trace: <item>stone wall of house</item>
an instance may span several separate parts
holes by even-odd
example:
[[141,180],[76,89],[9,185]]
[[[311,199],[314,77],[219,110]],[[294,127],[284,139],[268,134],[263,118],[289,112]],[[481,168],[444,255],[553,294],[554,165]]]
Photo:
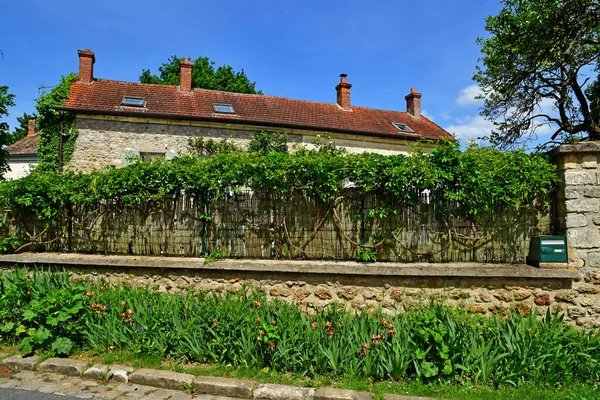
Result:
[[[231,138],[244,148],[261,128],[233,129],[222,127],[217,128],[198,125],[191,122],[184,126],[182,121],[174,121],[170,124],[163,120],[159,123],[148,118],[145,122],[137,121],[133,122],[129,119],[117,120],[119,119],[108,120],[78,117],[77,122],[78,134],[75,151],[67,167],[82,172],[88,172],[109,165],[120,167],[124,166],[127,150],[154,153],[176,153],[181,154],[190,152],[189,139],[201,137],[216,140]],[[349,135],[338,135],[334,139],[337,145],[346,148],[350,152],[359,152],[370,151],[388,155],[408,152],[408,146],[403,141],[393,144],[372,138]],[[317,133],[311,134],[305,132],[283,131],[288,134],[289,146],[296,144],[302,144],[311,147],[311,142]]]
[[600,152],[600,142],[584,142],[559,146],[554,155],[561,181],[556,196],[556,230],[558,234],[566,235],[568,239],[571,266],[579,270],[582,281],[587,282],[594,282],[600,279],[600,172],[598,168]]

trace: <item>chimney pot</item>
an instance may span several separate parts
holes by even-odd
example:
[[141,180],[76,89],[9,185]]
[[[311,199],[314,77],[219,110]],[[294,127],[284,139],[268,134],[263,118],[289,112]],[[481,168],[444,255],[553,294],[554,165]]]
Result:
[[38,131],[36,121],[35,119],[30,119],[28,122],[28,137],[34,136]]
[[411,88],[411,92],[405,97],[407,110],[405,111],[410,114],[416,118],[420,118],[421,114],[420,101],[422,94],[417,92],[415,88]]
[[82,82],[90,83],[94,80],[93,75],[93,66],[95,62],[95,56],[94,52],[88,49],[78,50],[79,60],[79,81]]
[[190,59],[186,57],[181,61],[180,66],[180,81],[179,90],[182,92],[189,93],[192,89],[192,76],[193,64]]
[[347,82],[347,74],[340,74],[340,83],[336,86],[337,96],[337,104],[344,109],[350,109],[350,88],[353,86]]

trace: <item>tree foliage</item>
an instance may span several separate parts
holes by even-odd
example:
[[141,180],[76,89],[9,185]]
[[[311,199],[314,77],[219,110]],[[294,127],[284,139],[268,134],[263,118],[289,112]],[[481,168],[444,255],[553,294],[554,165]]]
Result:
[[[240,93],[263,94],[259,91],[257,92],[255,88],[255,82],[250,81],[243,70],[236,72],[231,66],[225,65],[219,67],[215,69],[215,63],[211,61],[206,57],[199,57],[193,61],[192,83],[192,87],[206,89]],[[149,69],[144,69],[139,78],[141,83],[173,85],[179,85],[180,81],[180,63],[183,59],[174,55],[159,67],[159,75],[152,74]]]
[[[585,90],[591,82],[589,75],[597,65],[600,47],[600,0],[503,0],[503,7],[498,15],[487,17],[486,30],[490,33],[490,37],[478,39],[483,55],[474,77],[481,87],[485,101],[482,114],[494,122],[496,128],[490,138],[494,144],[506,147],[516,144],[521,138],[535,136],[535,130],[543,125],[550,125],[556,128],[553,139],[559,136],[563,139],[578,136],[600,139],[600,122],[598,118],[598,90]],[[597,87],[595,82],[590,88]]]
[[5,146],[10,145],[12,136],[9,132],[9,127],[8,123],[2,121],[2,118],[8,116],[8,107],[14,106],[14,95],[8,92],[8,86],[0,86],[0,177],[9,170],[8,163],[8,154],[4,148]]
[[36,105],[38,114],[37,121],[38,128],[40,131],[41,139],[38,144],[37,153],[39,160],[38,168],[45,170],[56,170],[59,166],[59,144],[61,134],[66,136],[63,145],[63,164],[69,160],[75,148],[75,142],[77,135],[77,131],[75,127],[75,116],[70,112],[55,109],[63,105],[66,98],[68,98],[71,85],[77,79],[77,75],[73,73],[66,76],[61,77],[61,82],[39,98]]

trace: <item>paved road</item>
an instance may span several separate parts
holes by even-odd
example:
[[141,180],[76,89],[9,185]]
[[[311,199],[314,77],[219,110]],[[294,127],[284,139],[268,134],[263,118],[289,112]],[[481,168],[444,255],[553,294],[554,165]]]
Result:
[[32,391],[17,389],[6,389],[0,388],[0,399],[5,400],[80,400],[80,398],[73,397],[69,396],[63,396]]

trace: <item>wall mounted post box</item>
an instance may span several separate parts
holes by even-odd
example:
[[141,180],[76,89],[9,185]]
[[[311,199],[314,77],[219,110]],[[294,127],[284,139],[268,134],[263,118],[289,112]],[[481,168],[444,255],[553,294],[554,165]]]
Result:
[[531,238],[528,255],[526,259],[526,264],[539,267],[541,263],[568,263],[567,244],[565,236],[535,236]]

